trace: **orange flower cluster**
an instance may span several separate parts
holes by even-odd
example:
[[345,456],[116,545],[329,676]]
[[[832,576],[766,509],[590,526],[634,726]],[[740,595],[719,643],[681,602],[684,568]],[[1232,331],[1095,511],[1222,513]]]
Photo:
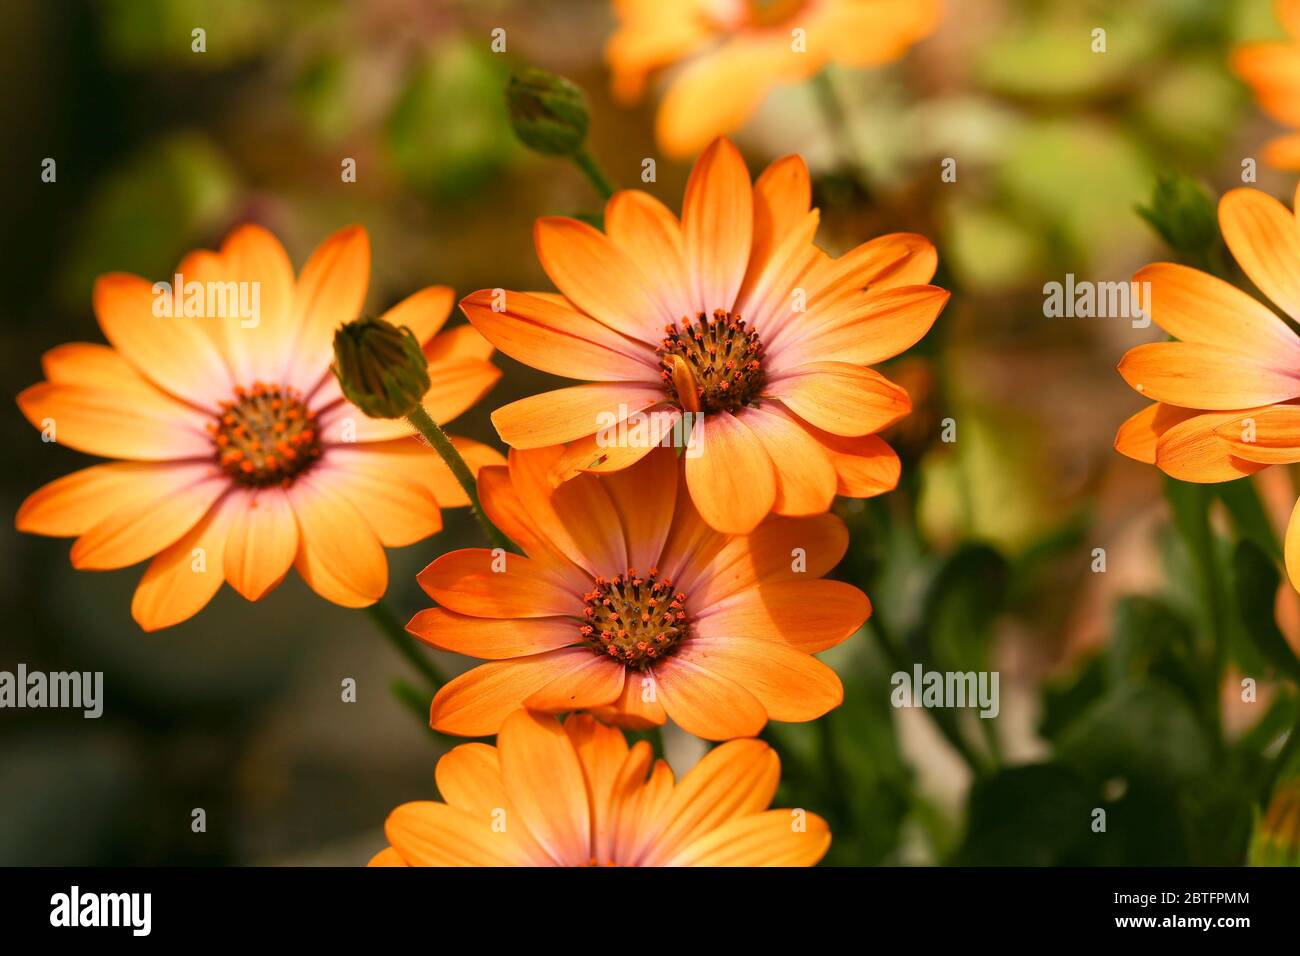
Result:
[[[111,569],[151,560],[133,599],[133,616],[147,631],[176,624],[199,612],[226,580],[248,600],[260,600],[294,567],[320,596],[349,608],[370,605],[387,589],[385,547],[408,545],[440,530],[440,507],[480,503],[487,533],[503,532],[514,547],[446,552],[418,576],[436,606],[416,613],[407,630],[428,645],[485,661],[440,688],[430,706],[433,729],[462,736],[498,735],[497,747],[468,742],[442,757],[436,774],[445,803],[406,803],[390,815],[381,865],[814,865],[830,846],[827,823],[802,809],[768,810],[780,775],[776,753],[754,738],[769,721],[814,721],[843,701],[840,678],[815,656],[854,635],[872,611],[860,589],[825,577],[846,554],[848,531],[830,509],[833,498],[878,496],[898,484],[900,459],[877,434],[912,410],[907,392],[870,367],[900,354],[926,335],[949,297],[932,283],[938,256],[922,235],[886,234],[834,258],[814,243],[820,220],[804,160],[789,155],[753,181],[736,147],[716,135],[737,125],[773,83],[809,77],[831,62],[862,66],[895,58],[935,26],[937,0],[817,0],[709,5],[659,0],[618,4],[623,24],[609,47],[616,89],[635,95],[649,72],[691,52],[703,52],[665,101],[659,131],[667,150],[680,155],[709,144],[693,168],[680,217],[645,191],[617,192],[606,205],[603,232],[573,218],[542,218],[535,227],[536,254],[558,292],[477,291],[459,303],[470,324],[438,334],[453,302],[450,289],[427,288],[386,312],[351,373],[330,363],[335,330],[360,316],[369,278],[370,244],[359,227],[336,233],[312,255],[297,278],[278,240],[253,225],[235,229],[218,252],[193,252],[176,271],[188,290],[255,288],[256,314],[160,315],[158,287],[132,275],[103,276],[95,288],[94,307],[108,345],[63,345],[45,356],[45,380],[18,396],[23,413],[52,440],[110,460],[54,481],[23,502],[16,522],[23,531],[74,538],[75,567]],[[510,457],[467,441],[439,448],[437,426],[474,405],[495,383],[494,348],[530,366],[582,383],[500,407],[492,418]],[[644,740],[630,747],[618,727],[643,730],[667,722],[720,744],[679,782]],[[369,419],[352,401],[392,391],[394,362],[406,361],[401,403],[366,406],[410,416],[451,467],[414,440],[403,419]],[[430,389],[416,405],[425,378],[415,343],[422,343]]]
[[[1153,321],[1177,340],[1140,345],[1124,355],[1118,370],[1133,389],[1155,402],[1122,424],[1115,442],[1117,450],[1183,481],[1207,483],[1230,481],[1256,473],[1270,465],[1300,461],[1300,336],[1266,305],[1227,282],[1186,266],[1158,262],[1137,272],[1134,282],[1150,282],[1150,313]],[[1300,221],[1281,202],[1262,192],[1241,187],[1224,194],[1219,204],[1219,223],[1225,243],[1247,278],[1285,314],[1300,320]],[[1286,567],[1292,584],[1300,590],[1300,505],[1292,514],[1285,540]]]

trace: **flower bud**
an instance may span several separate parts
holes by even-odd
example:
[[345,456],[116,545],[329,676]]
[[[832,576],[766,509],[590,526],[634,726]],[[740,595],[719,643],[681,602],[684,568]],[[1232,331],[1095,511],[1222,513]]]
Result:
[[506,91],[507,108],[515,134],[527,147],[540,153],[565,156],[577,153],[585,142],[588,126],[588,114],[584,95],[580,88],[564,78],[536,68],[528,68],[511,76]]
[[1250,846],[1249,861],[1252,866],[1300,866],[1300,777],[1293,777],[1282,781],[1276,786],[1271,800],[1263,817],[1257,822]]
[[1150,205],[1137,210],[1162,237],[1172,250],[1194,263],[1206,263],[1219,244],[1220,237],[1215,200],[1207,187],[1197,180],[1182,174],[1166,174],[1159,177]]
[[430,385],[426,358],[419,343],[409,328],[395,326],[381,319],[360,319],[338,327],[334,337],[335,362],[332,369],[346,398],[371,418],[403,418],[419,406]]

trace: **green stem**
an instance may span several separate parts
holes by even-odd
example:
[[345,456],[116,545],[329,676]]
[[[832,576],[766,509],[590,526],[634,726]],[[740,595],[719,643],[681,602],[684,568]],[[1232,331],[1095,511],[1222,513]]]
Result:
[[407,632],[394,612],[387,604],[379,601],[365,609],[368,615],[395,650],[425,677],[435,691],[445,683],[445,679],[432,662],[420,651],[411,635]]
[[440,455],[466,494],[471,504],[471,508],[485,536],[492,546],[508,552],[513,550],[511,543],[483,512],[479,499],[474,475],[447,435],[422,406],[417,406],[408,416],[408,420]]
[[[1297,718],[1290,731],[1286,741],[1269,769],[1263,796],[1262,803],[1267,805],[1277,783],[1300,744],[1300,711],[1298,711]],[[1300,707],[1300,699],[1296,702]]]
[[614,194],[614,189],[594,159],[584,147],[575,152],[571,157],[576,166],[581,170],[604,200],[608,200]]
[[812,84],[825,120],[840,156],[840,161],[867,194],[871,194],[870,179],[863,164],[848,121],[848,113],[841,100],[828,71],[824,69],[813,78]]
[[[989,762],[972,747],[962,735],[959,727],[947,711],[925,709],[949,744],[960,754],[977,779],[986,776],[992,771]],[[876,642],[892,668],[896,671],[911,673],[913,664],[907,661],[886,632],[881,622],[878,611],[867,623],[867,628],[875,638]]]

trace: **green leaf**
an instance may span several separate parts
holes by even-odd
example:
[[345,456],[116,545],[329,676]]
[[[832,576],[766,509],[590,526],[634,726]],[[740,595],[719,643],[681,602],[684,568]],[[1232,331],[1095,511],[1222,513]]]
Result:
[[1274,562],[1252,540],[1240,540],[1233,553],[1233,579],[1237,610],[1241,620],[1244,634],[1254,648],[1273,666],[1293,680],[1300,680],[1300,663],[1277,625],[1274,611],[1276,594],[1280,580],[1280,575]]
[[1239,534],[1255,543],[1267,554],[1279,562],[1283,560],[1283,550],[1278,534],[1264,507],[1254,483],[1247,478],[1215,485],[1218,495],[1226,507]]
[[1058,758],[1067,765],[1098,780],[1114,777],[1143,778],[1167,784],[1187,783],[1208,773],[1211,767],[1211,748],[1205,732],[1182,695],[1162,681],[1140,685],[1127,684],[1113,690],[1086,711],[1074,724],[1061,734],[1057,747]]

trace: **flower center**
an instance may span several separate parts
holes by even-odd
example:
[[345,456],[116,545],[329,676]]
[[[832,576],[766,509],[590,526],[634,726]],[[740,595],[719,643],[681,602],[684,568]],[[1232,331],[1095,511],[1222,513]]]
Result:
[[583,641],[596,652],[606,654],[630,668],[643,669],[672,651],[687,634],[689,622],[685,609],[686,596],[673,590],[671,579],[659,579],[657,568],[651,568],[648,575],[643,577],[633,568],[611,579],[596,577],[594,589],[584,596],[584,624],[579,628]]
[[238,484],[249,487],[286,486],[321,456],[321,447],[315,414],[307,408],[297,389],[265,384],[258,382],[250,389],[236,387],[234,401],[221,402],[221,413],[208,427],[222,469]]
[[[661,363],[661,377],[669,397],[684,409],[706,412],[735,411],[757,400],[765,383],[765,375],[762,362],[763,346],[756,332],[738,315],[717,309],[711,318],[700,312],[694,324],[687,318],[665,327],[665,336],[658,351]],[[693,386],[694,396],[683,394]],[[685,367],[674,361],[674,357],[681,359]]]

